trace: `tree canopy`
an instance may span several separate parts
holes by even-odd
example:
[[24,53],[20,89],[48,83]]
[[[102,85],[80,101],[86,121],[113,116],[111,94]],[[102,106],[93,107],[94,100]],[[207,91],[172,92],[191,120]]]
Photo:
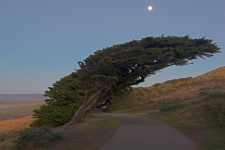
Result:
[[169,66],[174,65],[184,65],[188,64],[188,61],[195,59],[199,57],[205,58],[206,57],[211,57],[213,53],[217,53],[219,49],[211,40],[203,38],[196,39],[192,39],[187,36],[181,37],[173,36],[148,37],[139,40],[135,40],[122,44],[115,45],[111,47],[108,47],[102,50],[98,50],[83,61],[79,61],[80,68],[77,73],[82,82],[86,83],[87,87],[93,88],[104,89],[110,89],[114,91],[120,90],[130,86],[138,84],[143,81],[147,76],[155,74],[158,71]]

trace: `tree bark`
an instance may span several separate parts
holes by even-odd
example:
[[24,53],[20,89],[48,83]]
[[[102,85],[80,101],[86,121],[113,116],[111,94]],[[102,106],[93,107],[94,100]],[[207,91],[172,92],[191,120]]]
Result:
[[81,106],[80,107],[77,111],[73,116],[71,120],[66,124],[63,126],[72,126],[82,122],[82,121],[90,109],[93,108],[94,104],[95,106],[98,101],[99,100],[104,96],[104,92],[102,91],[100,91],[92,95],[90,99],[87,101]]

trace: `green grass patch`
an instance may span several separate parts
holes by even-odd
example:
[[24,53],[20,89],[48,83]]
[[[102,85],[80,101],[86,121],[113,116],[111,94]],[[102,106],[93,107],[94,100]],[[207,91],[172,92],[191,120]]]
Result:
[[101,120],[98,121],[93,123],[93,125],[94,127],[99,129],[100,127],[100,129],[110,127],[114,128],[118,128],[120,124],[120,120],[117,118],[112,117],[108,118]]
[[222,135],[221,133],[222,131],[222,133],[225,133],[225,130],[221,130],[221,132],[220,132],[219,131],[209,131],[211,132],[206,131],[204,132],[208,134],[207,137],[203,138],[203,144],[202,142],[203,148],[205,150],[224,150],[225,146],[225,138],[224,134]]
[[159,106],[158,106],[160,111],[166,111],[175,110],[180,108],[184,108],[183,107],[187,105],[185,104],[184,104],[178,100],[176,99],[162,99],[158,102]]

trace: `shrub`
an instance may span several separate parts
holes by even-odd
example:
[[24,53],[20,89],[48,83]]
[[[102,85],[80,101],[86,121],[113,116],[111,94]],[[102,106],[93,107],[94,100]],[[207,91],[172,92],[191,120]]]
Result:
[[79,107],[84,101],[86,96],[87,96],[88,99],[88,95],[85,94],[85,90],[83,88],[81,83],[76,76],[76,73],[72,73],[71,75],[66,76],[55,82],[52,86],[53,87],[49,87],[49,90],[45,91],[45,97],[46,95],[49,99],[45,100],[46,103],[39,108],[34,110],[33,118],[35,118],[34,122],[30,125],[33,127],[39,127],[44,125],[51,126],[60,126],[68,122]]
[[62,133],[57,132],[53,132],[51,127],[44,126],[40,128],[39,129],[29,128],[24,131],[20,133],[18,138],[15,142],[15,149],[20,150],[29,149],[42,148],[46,148],[50,146],[51,146],[54,141],[62,140],[63,136],[62,137]]
[[180,100],[172,99],[162,99],[158,102],[159,106],[159,110],[162,111],[164,111],[175,110],[179,108],[183,108],[186,104],[184,104],[180,102],[178,101]]
[[151,100],[148,101],[149,104],[153,104],[155,101],[151,99]]
[[215,123],[223,124],[224,126],[225,122],[225,93],[223,92],[203,92],[199,93],[198,97],[191,102],[192,105],[197,105],[196,108],[201,111],[201,114],[209,120]]
[[39,109],[35,109],[34,112],[33,118],[35,118],[35,119],[31,125],[31,127],[40,127],[44,125],[50,126],[54,126],[54,127],[63,125],[71,119],[73,115],[79,107],[76,103],[68,101],[51,101],[46,104],[48,105],[42,105]]
[[194,99],[191,103],[192,105],[196,105],[208,102],[209,101],[225,100],[225,93],[223,92],[201,92],[198,94],[198,98]]

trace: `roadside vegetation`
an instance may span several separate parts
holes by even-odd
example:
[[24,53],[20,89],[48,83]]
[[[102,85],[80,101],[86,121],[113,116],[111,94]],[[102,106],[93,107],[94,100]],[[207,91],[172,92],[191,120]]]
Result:
[[[102,115],[99,113],[92,113],[88,115],[84,120],[84,122],[78,125],[74,126],[70,128],[61,127],[53,128],[48,126],[44,126],[36,128],[28,126],[35,120],[31,117],[32,113],[24,110],[24,114],[26,112],[26,117],[13,118],[0,121],[0,149],[3,150],[13,150],[13,149],[17,150],[44,149],[49,150],[66,149],[76,148],[74,149],[89,150],[96,150],[110,139],[118,127],[119,127],[120,123],[119,119],[106,116]],[[10,117],[11,117],[17,114],[10,113]],[[102,138],[95,138],[100,137]]]
[[56,143],[51,147],[49,147],[49,150],[73,149],[82,150],[99,150],[99,148],[107,142],[113,135],[116,131],[120,124],[120,120],[116,118],[111,117],[96,113],[92,114],[90,114],[85,118],[83,122],[75,126],[69,127],[59,128],[58,130],[63,133],[64,137],[63,140],[59,141]]
[[[208,93],[200,93],[196,98],[185,100],[183,100],[184,106],[180,105],[180,100],[177,100],[177,104],[170,105],[169,109],[162,109],[166,106],[159,104],[159,112],[149,113],[147,116],[163,121],[177,128],[186,134],[191,138],[196,141],[199,146],[204,150],[223,150],[225,146],[225,92],[210,92]],[[176,107],[181,106],[183,107]],[[165,107],[168,108],[168,106]]]
[[20,150],[32,149],[39,148],[46,148],[52,146],[52,143],[59,140],[62,140],[62,134],[59,132],[54,132],[53,133],[52,128],[45,126],[40,127],[42,128],[30,128],[26,129],[22,132],[19,133],[19,136],[15,142],[15,149]]
[[[70,127],[64,127],[52,128],[47,126],[43,126],[39,128],[29,128],[19,133],[19,136],[15,142],[15,146],[13,148],[17,150],[39,149],[54,150],[68,149],[87,150],[97,150],[110,139],[118,127],[120,123],[119,119],[114,118],[106,116],[99,114],[92,114],[94,113],[88,115],[84,122],[76,126]],[[102,138],[95,138],[100,137]]]

